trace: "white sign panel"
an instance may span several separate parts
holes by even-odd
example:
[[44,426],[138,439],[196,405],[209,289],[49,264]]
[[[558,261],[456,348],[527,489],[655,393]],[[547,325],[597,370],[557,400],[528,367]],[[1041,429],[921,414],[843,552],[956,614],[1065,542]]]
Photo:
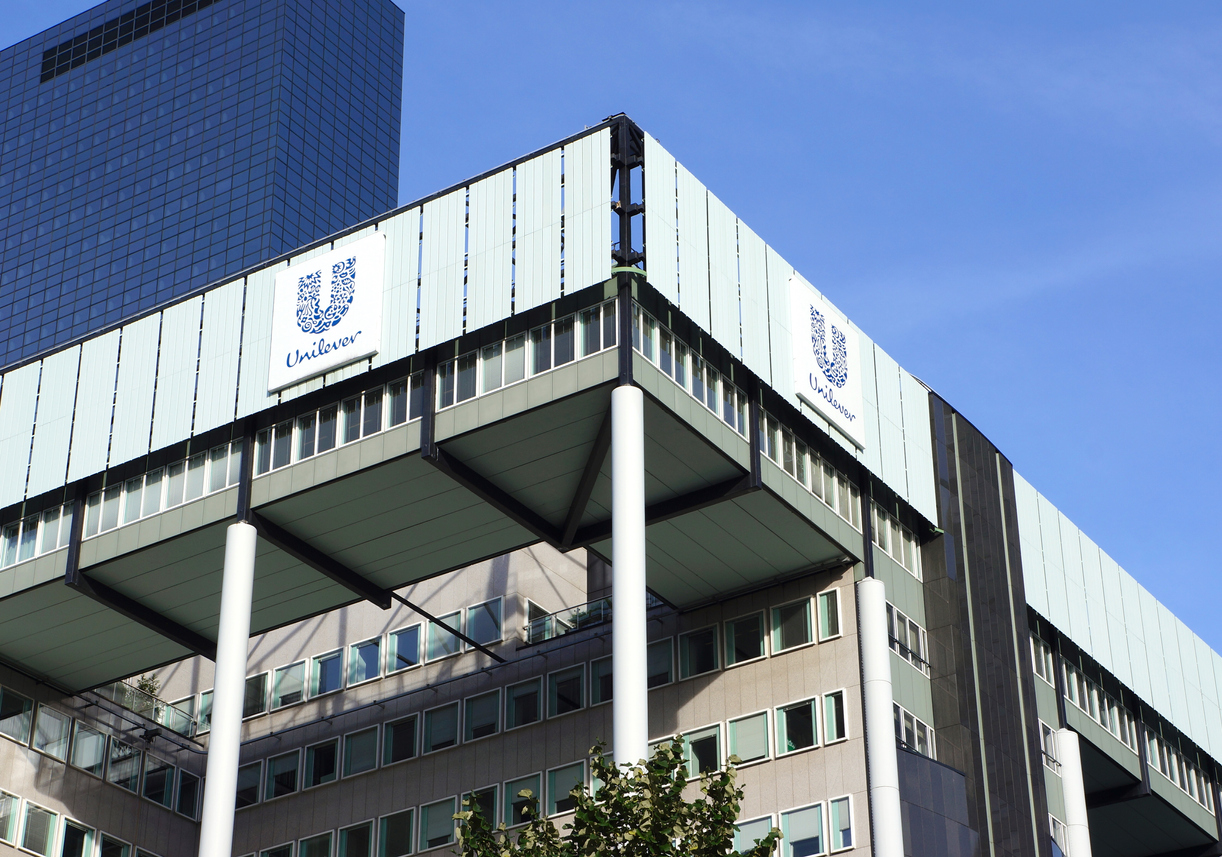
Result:
[[864,448],[866,436],[863,411],[861,357],[858,337],[845,318],[799,277],[792,277],[789,282],[794,362],[794,378],[797,395],[817,410],[859,447]]
[[267,391],[273,392],[377,353],[380,345],[384,273],[385,235],[378,233],[293,266],[276,275],[272,320],[271,353]]

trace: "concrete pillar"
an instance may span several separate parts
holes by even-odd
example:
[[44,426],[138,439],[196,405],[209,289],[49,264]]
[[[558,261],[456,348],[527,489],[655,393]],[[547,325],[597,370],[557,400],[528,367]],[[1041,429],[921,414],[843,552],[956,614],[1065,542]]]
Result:
[[865,578],[857,583],[858,615],[864,703],[864,722],[874,857],[903,857],[904,851],[896,743],[894,727],[890,650],[886,616],[886,596],[883,581],[873,578]]
[[1060,765],[1066,818],[1068,857],[1091,857],[1092,853],[1087,807],[1078,734],[1070,729],[1061,727],[1056,734],[1056,745],[1057,759]]
[[248,523],[237,522],[227,528],[213,696],[213,703],[198,857],[230,857],[232,849],[237,780],[252,604],[253,582],[257,540],[256,529]]
[[637,763],[648,754],[648,689],[646,608],[646,580],[643,401],[641,389],[623,384],[612,391],[612,529],[613,543],[612,572],[613,736],[613,758],[617,765]]

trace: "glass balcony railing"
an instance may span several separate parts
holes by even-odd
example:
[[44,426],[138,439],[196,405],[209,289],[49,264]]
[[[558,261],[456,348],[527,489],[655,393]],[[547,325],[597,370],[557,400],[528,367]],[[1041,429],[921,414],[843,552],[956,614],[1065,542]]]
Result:
[[604,598],[543,616],[537,618],[529,622],[525,629],[528,643],[533,644],[543,642],[579,630],[610,621],[611,617],[611,598]]
[[94,689],[94,693],[114,703],[178,734],[188,737],[194,737],[197,726],[196,719],[189,713],[142,690],[124,681],[118,681]]

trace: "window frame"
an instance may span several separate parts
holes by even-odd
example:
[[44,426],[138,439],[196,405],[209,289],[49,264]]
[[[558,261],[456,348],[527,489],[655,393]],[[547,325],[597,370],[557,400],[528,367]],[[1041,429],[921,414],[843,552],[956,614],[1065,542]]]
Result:
[[667,643],[669,650],[669,656],[668,677],[667,681],[652,685],[647,685],[647,692],[673,684],[677,681],[676,649],[675,636],[671,635],[647,643],[646,651],[647,665],[647,683],[649,678],[648,671],[648,655],[649,649]]
[[[496,602],[497,606],[496,615],[498,635],[495,639],[484,641],[476,641],[486,647],[497,645],[503,642],[505,638],[504,625],[504,599],[501,595],[463,608],[462,613],[463,628],[458,629],[473,639],[478,639],[470,631],[472,611]],[[475,647],[464,641],[460,640],[461,651],[478,651]]]
[[[313,788],[317,788],[337,781],[341,778],[342,766],[342,743],[341,736],[334,736],[330,738],[309,744],[303,748],[303,758],[301,791]],[[334,745],[334,770],[331,778],[314,783],[309,782],[311,772],[311,751],[329,744]]]
[[[553,776],[560,771],[580,766],[581,774],[577,782],[584,790],[588,784],[588,766],[584,758],[573,762],[552,767],[543,772],[543,788],[546,792],[546,801],[540,800],[541,814],[549,818],[574,812],[574,809],[559,810],[555,806],[558,800],[554,792]],[[572,789],[558,798],[561,800],[567,799]]]
[[[612,677],[613,684],[613,663],[611,654],[603,657],[593,659],[589,662],[587,674],[588,678],[589,686],[587,690],[588,698],[587,708],[591,708],[600,705],[607,704],[613,700],[613,693],[606,698],[595,701],[595,690],[596,684],[595,665],[601,665],[606,664],[611,671],[609,673]],[[599,674],[596,678],[601,679],[603,675]]]
[[[379,769],[381,761],[381,745],[382,737],[381,724],[380,723],[343,733],[342,738],[338,779],[344,779],[361,775]],[[349,745],[352,738],[369,732],[374,732],[373,764],[369,767],[358,771],[349,771],[349,760],[350,756]]]
[[[27,798],[20,801],[19,808],[20,814],[15,835],[15,847],[23,852],[41,857],[53,857],[56,848],[60,840],[60,822],[64,815]],[[50,825],[47,837],[47,852],[40,852],[28,847],[25,842],[28,831],[28,817],[30,808],[46,813],[51,817]]]
[[[857,848],[854,799],[852,794],[847,794],[828,799],[824,802],[826,809],[827,853],[832,854]],[[838,831],[833,825],[832,818],[832,807],[842,801],[847,801],[849,822],[850,840],[850,845],[835,845]]]
[[[504,703],[505,707],[503,732],[506,732],[544,722],[546,709],[544,695],[544,685],[542,676],[536,676],[525,680],[504,686]],[[509,706],[516,698],[510,694],[511,690],[534,682],[536,686],[536,718],[528,723],[510,725]]]
[[375,853],[377,857],[387,857],[385,828],[386,820],[395,817],[406,814],[409,818],[408,850],[401,855],[390,855],[390,857],[405,857],[416,852],[416,809],[414,805],[398,811],[379,816],[377,820],[377,840]]
[[[345,689],[346,667],[346,646],[337,648],[332,648],[310,657],[308,663],[305,699],[310,700],[317,699],[341,692]],[[338,685],[331,689],[320,691],[316,689],[319,677],[318,668],[321,662],[329,659],[338,659],[339,665],[339,678]]]
[[721,720],[713,723],[691,729],[685,730],[681,733],[683,740],[683,749],[687,780],[691,781],[700,779],[705,773],[698,770],[693,774],[692,766],[697,760],[692,750],[693,740],[702,740],[707,737],[706,733],[715,732],[717,752],[717,765],[710,774],[723,770],[726,764],[727,756],[725,745],[725,738],[727,731],[723,729]]
[[[34,715],[32,719],[31,734],[29,745],[33,751],[66,764],[71,755],[71,744],[75,729],[76,719],[66,713],[40,702],[34,708]],[[65,735],[61,738],[64,748],[64,755],[60,757],[49,751],[36,746],[39,739],[39,726],[44,711],[51,711],[51,719],[62,718],[61,725],[65,720],[67,724]]]
[[[813,597],[807,596],[769,607],[770,649],[773,656],[795,651],[805,647],[815,645],[816,637],[816,617],[814,612]],[[798,605],[805,603],[806,615],[806,630],[808,639],[804,642],[785,647],[780,645],[781,624],[777,620],[777,615],[780,610]]]
[[[463,698],[461,721],[461,743],[464,744],[493,737],[500,734],[502,730],[502,710],[501,689],[498,687],[491,690]],[[470,707],[471,702],[493,696],[496,698],[494,709],[496,713],[493,731],[487,734],[469,738],[470,724]]]
[[[387,721],[382,724],[380,747],[380,768],[409,761],[418,758],[421,754],[421,737],[420,733],[422,717],[418,711],[413,713]],[[391,760],[387,759],[387,742],[392,734],[389,727],[397,725],[412,720],[412,754],[401,759]]]
[[[823,695],[817,693],[816,696],[800,698],[773,706],[773,715],[775,735],[775,750],[777,759],[819,749],[824,746],[823,699]],[[801,705],[806,705],[811,709],[812,717],[813,742],[810,746],[786,749],[788,742],[788,718],[783,716],[786,709],[796,708]],[[781,729],[786,729],[783,736]]]
[[[305,702],[308,697],[307,693],[309,684],[309,666],[310,660],[300,659],[274,669],[271,696],[271,711],[275,711]],[[280,701],[282,697],[280,686],[283,676],[290,670],[298,666],[302,668],[300,699],[285,703]]]
[[492,791],[494,795],[493,808],[493,818],[484,818],[495,831],[500,812],[501,789],[497,782],[477,788],[471,789],[458,795],[459,811],[468,811],[472,803],[463,804],[469,799],[482,792]]
[[456,810],[457,805],[457,797],[452,795],[440,799],[419,805],[419,811],[417,815],[417,851],[420,852],[442,847],[453,844],[455,840],[455,832],[457,825],[452,822],[452,827],[446,842],[435,845],[429,845],[428,841],[424,839],[427,831],[427,826],[424,822],[426,810],[449,802],[449,811],[445,816],[451,819]]
[[509,785],[534,779],[535,785],[533,796],[536,801],[536,812],[542,816],[545,808],[543,790],[543,771],[536,771],[503,782],[501,791],[503,804],[501,808],[501,821],[507,829],[524,826],[530,820],[514,821],[513,800],[522,789],[511,790]]
[[773,728],[773,720],[772,709],[767,708],[747,713],[726,720],[725,742],[726,758],[727,762],[731,756],[737,756],[734,746],[734,725],[743,721],[754,719],[762,715],[764,719],[765,743],[765,755],[749,760],[743,760],[736,764],[736,768],[743,768],[769,761],[775,757],[775,738],[772,733]]
[[254,790],[255,794],[253,802],[243,805],[237,805],[235,795],[235,812],[244,809],[261,804],[262,802],[264,759],[258,759],[254,761],[238,767],[238,773],[239,779],[243,770],[255,769],[257,772],[254,783]]
[[[767,612],[761,609],[740,615],[722,622],[723,628],[721,640],[724,669],[730,669],[745,664],[753,663],[767,659],[770,655],[770,636],[768,626]],[[731,661],[731,627],[740,621],[758,616],[760,632],[760,654],[756,656],[742,660]]]
[[[851,734],[848,725],[849,710],[848,703],[849,695],[846,688],[841,687],[827,691],[820,695],[821,746],[831,746],[850,740]],[[843,713],[843,735],[834,739],[829,738],[827,719],[827,710],[828,700],[838,695],[841,699],[841,706]]]
[[[383,643],[383,634],[350,644],[346,648],[348,654],[345,673],[345,687],[351,688],[363,685],[380,679],[383,675],[386,652]],[[372,643],[376,643],[378,648],[377,663],[375,675],[357,680],[353,680],[353,668],[359,647],[366,646]]]
[[[403,673],[409,670],[420,668],[424,664],[423,653],[423,641],[424,635],[421,630],[424,623],[417,622],[412,624],[403,626],[387,633],[384,675],[389,676]],[[398,661],[397,635],[416,628],[416,651],[415,663],[407,666],[392,668],[391,641],[396,639],[396,650],[394,656],[394,662]]]
[[[427,709],[420,712],[420,745],[419,752],[420,756],[428,755],[461,746],[463,733],[462,714],[463,705],[461,700],[453,700]],[[455,712],[454,719],[455,733],[453,743],[443,747],[426,747],[429,735],[429,724],[428,715],[446,708],[453,708]]]
[[[837,585],[832,585],[817,593],[814,598],[814,619],[817,626],[816,638],[819,643],[830,642],[844,637],[843,611],[842,606],[841,587]],[[836,620],[837,632],[833,634],[825,634],[822,607],[823,599],[828,596],[834,596],[835,600]]]
[[[265,803],[278,799],[289,797],[302,791],[302,781],[304,773],[302,755],[302,750],[300,748],[274,755],[266,758],[263,773],[263,778],[260,803]],[[273,796],[269,794],[272,781],[272,761],[294,757],[296,761],[295,776],[295,784],[293,789],[287,793]]]
[[325,831],[301,838],[296,841],[296,848],[295,852],[296,857],[301,857],[302,851],[302,844],[308,842],[321,839],[327,837],[327,853],[328,857],[332,857],[335,853],[336,838],[334,830],[327,830]]
[[364,857],[374,857],[377,844],[377,829],[375,825],[376,819],[367,819],[341,827],[335,831],[336,835],[335,839],[336,857],[346,857],[342,847],[345,839],[344,833],[360,828],[366,828],[368,832],[368,848]]
[[828,820],[829,815],[826,801],[817,801],[782,810],[778,814],[778,826],[782,833],[782,838],[780,844],[781,857],[792,857],[792,839],[789,835],[788,827],[786,823],[787,817],[806,810],[818,808],[820,820],[820,848],[819,852],[813,852],[812,857],[820,857],[829,853]]
[[[546,673],[546,682],[545,719],[550,720],[584,710],[588,707],[586,693],[586,665],[584,661],[554,670]],[[561,712],[559,710],[559,688],[553,693],[554,682],[564,673],[578,673],[577,686],[581,695],[581,699],[577,707]],[[557,711],[553,712],[553,697],[555,697]]]
[[[677,635],[678,662],[677,681],[684,681],[690,679],[714,674],[722,671],[721,654],[722,636],[719,632],[719,623],[714,622],[708,625],[688,630]],[[693,672],[685,674],[685,649],[684,642],[694,635],[706,632],[711,630],[713,634],[712,648],[714,660],[714,665],[711,669],[700,672]]]
[[[427,621],[426,626],[424,644],[423,663],[434,663],[463,654],[465,644],[463,640],[450,631],[442,631],[446,634],[453,637],[456,645],[455,650],[435,657],[431,656],[433,629],[441,630],[441,625],[433,621]],[[454,616],[458,617],[457,626],[450,625],[459,632],[463,632],[462,622],[464,611],[460,609],[436,618],[440,621],[445,621]]]

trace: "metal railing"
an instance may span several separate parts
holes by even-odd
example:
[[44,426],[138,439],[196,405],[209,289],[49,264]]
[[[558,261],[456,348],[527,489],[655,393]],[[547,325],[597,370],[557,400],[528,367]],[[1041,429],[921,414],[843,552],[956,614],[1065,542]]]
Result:
[[611,618],[611,598],[603,598],[534,619],[525,626],[526,641],[530,644],[539,643],[579,630],[608,622]]
[[99,696],[185,737],[194,737],[197,727],[196,718],[189,713],[142,690],[124,681],[117,681],[110,684],[95,688],[93,692]]

